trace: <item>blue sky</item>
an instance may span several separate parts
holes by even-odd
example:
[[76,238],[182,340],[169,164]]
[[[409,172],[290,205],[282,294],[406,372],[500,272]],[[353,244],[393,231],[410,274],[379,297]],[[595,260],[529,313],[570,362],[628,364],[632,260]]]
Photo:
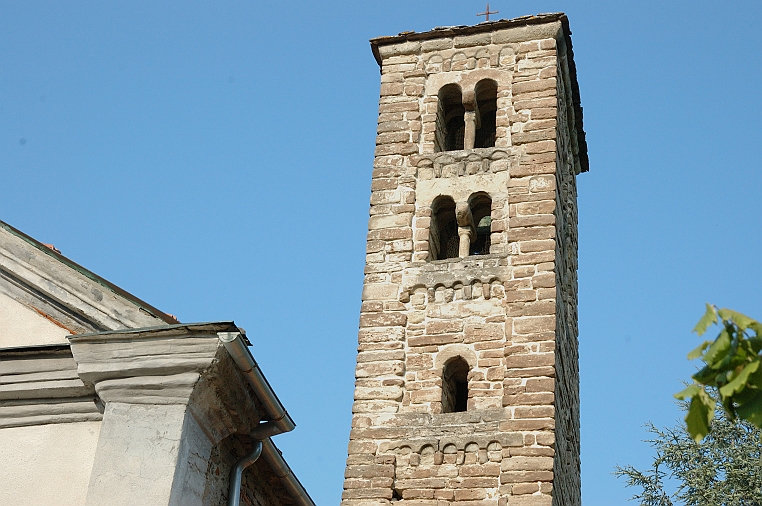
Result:
[[[233,319],[248,330],[257,360],[298,425],[296,431],[275,441],[318,505],[338,504],[350,422],[354,364],[379,84],[378,68],[366,41],[373,37],[478,22],[483,3],[458,1],[312,2],[55,2],[3,0],[0,13],[0,218],[43,242],[53,243],[68,257],[185,322]],[[589,149],[591,172],[579,176],[580,262],[580,325],[583,501],[586,506],[625,504],[632,493],[611,475],[615,464],[647,465],[650,455],[643,423],[671,424],[681,416],[670,397],[693,370],[684,355],[700,341],[689,333],[708,301],[762,318],[762,239],[762,58],[761,3],[754,1],[714,2],[493,1],[490,6],[506,18],[559,10],[569,14]]]

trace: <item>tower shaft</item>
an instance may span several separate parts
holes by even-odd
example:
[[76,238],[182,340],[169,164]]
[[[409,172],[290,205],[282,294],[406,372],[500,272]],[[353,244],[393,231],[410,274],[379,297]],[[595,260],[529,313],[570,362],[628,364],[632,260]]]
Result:
[[589,168],[567,17],[559,13],[373,39],[370,44],[381,68],[381,91],[360,324],[354,405],[342,505],[347,506],[405,505],[534,506],[576,506],[580,504],[576,176]]

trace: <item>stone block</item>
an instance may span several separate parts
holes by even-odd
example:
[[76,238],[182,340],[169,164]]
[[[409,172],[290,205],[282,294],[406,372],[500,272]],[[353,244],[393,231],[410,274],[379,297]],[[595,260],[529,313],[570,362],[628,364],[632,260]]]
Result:
[[[556,241],[552,239],[547,239],[545,240],[539,240],[521,241],[519,244],[519,248],[521,252],[526,253],[544,251],[555,251]],[[551,215],[543,215],[546,216],[553,216]]]
[[403,92],[403,84],[394,82],[389,82],[385,83],[382,83],[380,89],[380,95],[382,96],[397,95],[401,95]]
[[511,489],[512,495],[518,495],[533,494],[540,491],[540,486],[536,483],[519,483],[513,485]]
[[483,33],[481,34],[477,34],[461,36],[456,36],[454,39],[454,47],[459,48],[478,46],[485,46],[490,44],[492,37],[490,33]]
[[556,169],[555,161],[557,156],[555,152],[549,152],[547,153],[542,153],[530,155],[528,154],[521,156],[519,160],[519,165],[541,166],[545,170],[550,168],[542,164],[546,164],[552,167],[554,173]]
[[540,332],[551,332],[555,330],[556,321],[554,316],[532,316],[528,317],[514,318],[513,323],[513,330],[514,334],[528,334]]
[[526,392],[553,392],[555,387],[555,380],[552,378],[536,378],[527,380],[526,385]]
[[347,466],[344,474],[345,478],[364,478],[387,477],[394,477],[394,465],[380,465],[376,464],[374,465],[361,465]]
[[545,457],[529,457],[514,456],[503,460],[501,466],[501,471],[552,471],[553,467],[553,458]]
[[555,252],[551,251],[544,251],[546,252],[541,252],[522,254],[512,256],[512,263],[516,266],[522,265],[537,264],[545,262],[551,262],[555,260]]
[[400,227],[407,227],[411,225],[412,213],[400,213],[402,214],[382,215],[371,216],[369,220],[369,230],[373,230]]
[[416,403],[420,403],[436,401],[442,401],[441,389],[424,389],[411,392],[411,402]]
[[[508,497],[506,506],[552,506],[552,496],[548,495],[516,495]],[[529,486],[537,486],[533,484]]]
[[398,292],[398,285],[394,284],[364,284],[362,295],[362,300],[396,300]]
[[376,142],[377,146],[384,145],[399,145],[409,143],[412,141],[414,142],[409,132],[386,132],[384,133],[379,133],[376,137]]
[[[524,149],[526,154],[552,153],[556,153],[556,144],[554,140],[540,140],[542,141],[531,142],[524,144]],[[545,111],[548,109],[532,109],[532,117],[537,118],[540,111]],[[555,117],[555,109],[553,109],[554,113],[553,117]]]
[[[417,101],[408,100],[408,101],[388,103],[382,104],[379,107],[379,113],[391,113],[413,111],[418,111],[419,106]],[[398,153],[390,153],[393,154],[400,154]]]
[[537,275],[532,278],[532,283],[534,288],[552,288],[556,286],[556,277],[555,273],[552,272],[548,273],[542,273]]
[[360,326],[364,327],[402,326],[406,325],[407,315],[403,313],[398,313],[378,313],[362,314],[360,318]]
[[404,350],[394,350],[392,351],[364,351],[358,352],[357,362],[375,362],[393,360],[404,360],[405,356]]
[[507,471],[500,474],[500,479],[502,483],[511,483],[547,481],[552,481],[553,477],[553,471]]
[[471,501],[485,499],[487,498],[487,491],[483,489],[467,489],[459,488],[454,490],[454,497],[455,501]]
[[[535,108],[531,110],[530,117],[534,120],[553,119],[557,117],[557,108]],[[555,152],[555,148],[553,151]]]
[[368,240],[389,240],[412,239],[412,229],[408,227],[403,228],[389,228],[369,231],[368,236]]
[[404,328],[398,327],[391,328],[385,327],[387,328],[364,328],[359,330],[358,339],[360,343],[384,342],[395,341],[401,341],[404,337]]
[[542,163],[531,157],[527,156],[522,158],[519,166],[511,167],[509,171],[511,177],[516,178],[544,174],[554,174],[556,170],[556,166],[555,163]]
[[503,397],[503,403],[512,406],[519,406],[524,405],[528,406],[539,405],[549,405],[553,403],[555,394],[546,392],[537,392],[535,393],[520,393],[512,395],[507,395]]
[[356,368],[355,373],[357,378],[377,377],[378,376],[395,375],[402,376],[405,370],[403,361],[383,361],[381,362],[359,363]]
[[507,289],[505,295],[505,303],[524,302],[529,302],[537,300],[537,295],[535,290],[521,290]]
[[345,489],[342,495],[342,499],[383,499],[392,500],[392,488],[364,488],[359,488]]
[[[518,228],[542,226],[555,225],[555,216],[552,214],[539,214],[535,215],[510,217],[509,224],[510,228]],[[550,251],[548,250],[539,250],[542,251]]]
[[412,347],[438,346],[441,345],[462,342],[464,339],[462,334],[440,334],[436,335],[425,335],[418,337],[412,337],[408,338],[408,345]]
[[464,477],[481,477],[500,476],[500,465],[492,462],[482,464],[462,465],[459,469],[459,476]]
[[455,333],[463,330],[463,321],[459,319],[454,320],[431,320],[426,323],[426,332],[428,335],[449,333]]
[[421,47],[421,43],[417,41],[408,41],[402,43],[379,46],[379,55],[384,59],[390,59],[395,56],[402,55],[407,55],[415,53],[419,51]]
[[517,419],[526,418],[555,418],[556,414],[555,408],[552,406],[517,406],[513,411],[513,417]]
[[507,316],[513,317],[526,316],[554,315],[556,308],[555,301],[549,300],[537,300],[539,301],[519,302],[514,302],[506,304],[506,310]]
[[470,324],[465,327],[464,333],[465,335],[465,342],[470,343],[478,341],[493,340],[498,340],[504,338],[504,328],[502,324]]
[[[540,79],[531,81],[519,82],[514,83],[512,89],[514,96],[517,96],[526,93],[539,91],[556,88],[556,78],[548,78],[546,79]],[[544,119],[543,117],[538,119]]]
[[530,354],[513,354],[505,356],[505,365],[509,368],[525,368],[543,366],[551,366],[555,364],[555,354],[551,353],[532,353]]

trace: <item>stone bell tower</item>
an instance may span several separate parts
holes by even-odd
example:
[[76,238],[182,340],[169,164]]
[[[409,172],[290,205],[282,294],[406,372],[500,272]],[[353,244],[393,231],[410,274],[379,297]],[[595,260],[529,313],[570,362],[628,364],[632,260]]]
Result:
[[347,506],[409,505],[530,506],[579,506],[580,501],[579,395],[577,308],[577,232],[576,175],[589,169],[568,19],[564,14],[547,14],[373,39],[370,44],[381,69],[381,91],[360,324],[354,405],[342,505]]

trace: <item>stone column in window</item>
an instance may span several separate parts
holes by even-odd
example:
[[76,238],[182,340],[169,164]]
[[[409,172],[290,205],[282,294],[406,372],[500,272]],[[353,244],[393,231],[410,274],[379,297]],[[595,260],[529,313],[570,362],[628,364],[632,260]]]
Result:
[[469,256],[471,243],[476,239],[476,233],[470,206],[466,203],[457,203],[456,210],[456,217],[458,225],[459,245],[459,257],[465,257]]
[[465,126],[464,129],[464,149],[474,149],[476,138],[476,133],[480,125],[480,117],[478,107],[478,103],[473,89],[463,92],[463,107],[465,108],[464,119]]

